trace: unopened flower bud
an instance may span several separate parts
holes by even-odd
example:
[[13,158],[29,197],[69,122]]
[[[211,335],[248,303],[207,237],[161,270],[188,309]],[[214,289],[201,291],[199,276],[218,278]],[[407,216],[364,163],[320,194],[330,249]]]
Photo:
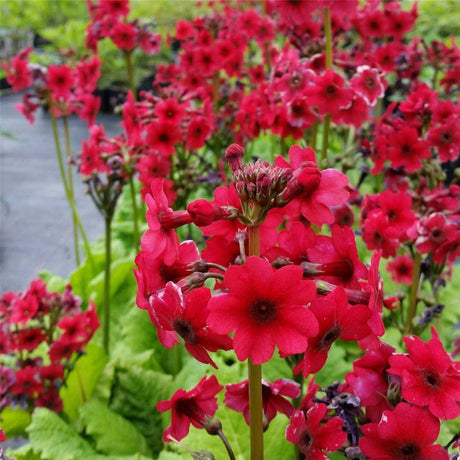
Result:
[[203,425],[208,434],[213,435],[218,435],[220,431],[221,433],[222,427],[221,421],[216,418],[211,417],[207,417],[206,420]]
[[206,226],[211,224],[215,219],[215,210],[213,204],[203,199],[198,199],[188,204],[187,209],[194,223],[198,226]]
[[243,163],[242,160],[244,156],[244,151],[240,145],[233,143],[226,149],[225,154],[225,158],[232,172],[235,172],[243,167]]

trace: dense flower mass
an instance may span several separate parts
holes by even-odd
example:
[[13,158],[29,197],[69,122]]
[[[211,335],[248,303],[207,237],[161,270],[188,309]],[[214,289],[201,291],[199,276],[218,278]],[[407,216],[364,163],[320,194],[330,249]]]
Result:
[[[0,317],[2,324],[0,331],[2,362],[0,369],[1,392],[0,411],[9,406],[18,406],[31,411],[36,407],[46,407],[57,412],[62,410],[62,401],[59,395],[59,390],[65,378],[73,367],[89,341],[100,325],[93,302],[84,312],[81,308],[81,301],[72,293],[71,286],[67,285],[63,293],[49,292],[45,283],[39,279],[32,282],[28,290],[22,293],[7,292],[0,297]],[[8,358],[13,358],[13,365],[4,365]]]
[[[350,459],[444,459],[459,444],[456,421],[460,415],[459,339],[455,337],[458,317],[445,286],[458,270],[455,263],[460,252],[460,188],[458,180],[460,50],[454,38],[440,42],[414,33],[419,6],[391,0],[211,1],[190,20],[180,19],[161,37],[153,21],[137,18],[129,0],[89,0],[84,52],[60,49],[49,65],[39,65],[30,47],[2,65],[13,91],[24,91],[18,109],[32,123],[39,107],[47,107],[54,131],[62,121],[69,165],[77,165],[91,198],[106,222],[104,293],[98,286],[101,255],[91,256],[87,246],[85,267],[97,280],[84,280],[88,298],[105,297],[103,345],[110,359],[89,402],[102,398],[118,414],[149,447],[135,455],[175,456],[175,449],[187,449],[195,459],[223,455],[206,452],[203,438],[186,439],[191,425],[221,439],[229,458],[250,458],[245,444],[226,439],[224,432],[236,419],[250,425],[251,459],[262,460],[263,430],[278,456],[292,452],[275,450],[282,421],[274,418],[280,412],[290,419],[279,445],[288,445],[299,459],[321,460],[336,451]],[[63,409],[59,391],[100,323],[92,301],[84,312],[68,285],[62,294],[48,292],[43,282],[35,280],[24,294],[5,293],[0,300],[1,390],[0,411],[8,407]],[[115,112],[120,115],[120,133],[110,137],[96,120],[102,106],[100,86],[115,75],[122,90]],[[153,398],[175,393],[156,407],[161,412],[171,411],[171,425],[163,432],[163,442],[178,444],[161,450],[159,414],[153,415],[137,375],[143,375]],[[132,258],[135,249],[136,314],[146,317],[140,327],[126,309],[131,280],[118,281],[127,266],[118,257]],[[76,157],[69,150],[68,122],[74,114],[88,123],[88,133]],[[91,449],[100,449],[104,439],[85,419],[84,407],[77,421]],[[79,233],[70,172],[62,177]],[[109,348],[110,323],[120,325],[120,343]],[[106,47],[125,72],[107,71]],[[109,319],[111,297],[124,303],[115,316]],[[229,409],[236,411],[223,424],[214,416]],[[143,76],[151,72],[154,61],[153,79],[135,88]],[[198,369],[218,375],[226,394],[215,376],[194,375]],[[192,390],[177,389],[182,382],[198,383]],[[392,277],[383,288],[384,270]],[[64,152],[56,135],[56,152]]]

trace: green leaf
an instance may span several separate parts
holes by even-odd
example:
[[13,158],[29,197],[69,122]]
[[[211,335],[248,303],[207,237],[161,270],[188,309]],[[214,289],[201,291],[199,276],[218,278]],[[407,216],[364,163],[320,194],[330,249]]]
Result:
[[140,454],[151,455],[145,439],[138,429],[134,425],[117,413],[110,409],[102,402],[93,399],[89,401],[80,408],[80,415],[86,428],[86,433],[90,435],[95,440],[98,451],[108,454],[115,454],[124,455],[140,453]]
[[156,406],[159,401],[171,397],[170,390],[172,378],[163,374],[149,370],[145,370],[140,367],[132,367],[128,369],[118,369],[116,373],[110,408],[132,422],[136,426],[146,439],[150,448],[154,455],[159,453],[163,447],[162,438],[163,428],[163,422],[161,414],[156,410]]
[[347,362],[345,358],[346,354],[344,349],[340,345],[340,343],[335,343],[329,351],[326,363],[322,369],[315,374],[315,382],[322,387],[326,387],[338,380],[342,381],[346,373],[352,370],[352,363]]
[[78,360],[75,367],[70,374],[67,380],[67,384],[61,388],[60,395],[63,401],[63,412],[71,421],[75,421],[78,417],[78,410],[85,402],[91,398],[100,377],[108,360],[106,355],[102,348],[94,344],[89,344],[86,348],[86,354]]
[[46,284],[49,292],[63,292],[65,286],[69,283],[64,278],[60,277],[49,271],[44,270],[39,272],[39,276]]
[[94,458],[96,453],[89,443],[79,436],[77,432],[66,423],[55,413],[45,408],[36,408],[32,416],[32,422],[27,429],[32,447],[35,451],[39,452],[42,458],[48,460],[78,460]]
[[32,446],[29,443],[15,450],[7,450],[7,457],[10,457],[15,459],[16,460],[40,460],[42,459],[41,455],[33,450]]
[[25,431],[31,420],[31,416],[29,412],[19,408],[15,409],[11,408],[11,406],[7,406],[0,414],[1,426],[5,433],[8,438],[15,436],[24,435]]

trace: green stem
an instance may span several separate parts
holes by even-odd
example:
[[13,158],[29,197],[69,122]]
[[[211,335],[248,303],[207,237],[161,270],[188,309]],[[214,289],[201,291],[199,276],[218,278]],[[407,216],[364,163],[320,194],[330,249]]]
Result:
[[222,430],[219,430],[218,435],[219,437],[222,441],[227,451],[230,460],[235,460],[235,456],[230,444],[229,444],[228,440],[224,434]]
[[[324,10],[324,26],[326,42],[326,69],[331,69],[333,60],[332,53],[332,36],[331,25],[330,10],[327,6]],[[329,136],[330,121],[331,115],[327,114],[324,119],[324,124],[323,137],[321,159],[324,164],[327,160],[327,152],[328,148]]]
[[379,98],[377,101],[377,103],[375,113],[375,124],[377,125],[379,123],[383,108],[383,98]]
[[66,177],[63,158],[59,140],[56,118],[53,111],[52,103],[50,99],[49,105],[50,109],[50,114],[52,123],[53,135],[55,143],[58,160],[59,167],[67,199],[79,230],[84,242],[86,254],[90,262],[92,270],[95,271],[95,266],[94,261],[90,247],[83,227],[70,192]]
[[140,242],[139,236],[138,217],[138,210],[135,190],[133,178],[131,174],[129,176],[129,182],[131,198],[133,211],[134,237],[134,246],[136,251],[138,251]]
[[319,122],[315,121],[312,126],[311,131],[311,139],[310,146],[312,149],[316,151],[317,133],[318,127],[318,123]]
[[132,51],[125,51],[125,55],[127,70],[129,84],[131,92],[133,96],[134,101],[138,100],[137,99],[136,89],[134,83],[134,77],[132,61],[131,57]]
[[[263,460],[264,456],[263,449],[263,417],[262,394],[262,366],[259,364],[254,364],[249,357],[248,362],[249,396],[250,428],[251,454],[251,460]],[[249,227],[249,256],[260,256],[260,226],[255,227]]]
[[321,154],[322,166],[325,167],[325,164],[327,160],[327,156],[329,137],[330,124],[331,114],[326,114],[324,120],[323,134],[322,145],[322,150]]
[[109,348],[110,315],[110,282],[111,260],[111,228],[112,216],[105,216],[105,259],[104,282],[104,294],[103,317],[103,345],[104,349],[108,354]]
[[411,333],[413,326],[413,320],[416,314],[417,302],[417,297],[419,288],[419,284],[421,264],[421,257],[420,253],[416,252],[414,258],[414,262],[412,283],[410,291],[410,295],[409,304],[408,314],[406,326],[407,333]]
[[324,11],[324,24],[326,43],[326,69],[332,68],[332,32],[331,27],[330,8],[325,6]]
[[[71,154],[70,139],[68,123],[68,119],[66,115],[63,115],[62,119],[63,121],[65,140],[67,163],[68,185],[70,195],[73,201],[75,201],[73,178],[71,163]],[[80,265],[80,256],[78,238],[78,234],[76,218],[74,213],[72,213],[73,229],[74,244],[75,256],[77,265]]]

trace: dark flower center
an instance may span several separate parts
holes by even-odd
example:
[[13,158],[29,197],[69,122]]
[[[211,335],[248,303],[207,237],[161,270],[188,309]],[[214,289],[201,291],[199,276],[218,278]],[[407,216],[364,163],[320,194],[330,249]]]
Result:
[[451,132],[445,131],[440,135],[440,139],[441,143],[446,144],[448,144],[452,142],[452,136]]
[[173,328],[177,334],[183,338],[185,342],[190,343],[194,343],[196,340],[196,335],[194,330],[191,324],[183,319],[179,318],[173,321]]
[[336,339],[338,339],[341,333],[341,328],[337,325],[335,325],[325,333],[321,339],[319,343],[319,345],[320,349],[324,349],[329,348]]
[[401,458],[414,459],[418,458],[419,450],[418,446],[413,443],[408,443],[401,446],[398,450],[398,457]]
[[411,154],[412,150],[410,145],[406,144],[403,144],[401,147],[401,151],[403,155],[407,155]]
[[369,77],[365,79],[365,84],[366,88],[371,89],[375,89],[376,85],[376,82],[374,78],[370,77]]
[[158,138],[160,142],[169,143],[170,141],[170,136],[165,132],[159,134]]
[[327,96],[331,97],[336,95],[336,87],[333,85],[329,85],[325,88],[325,92]]
[[276,306],[273,302],[266,300],[262,299],[258,299],[252,303],[250,309],[250,313],[257,324],[261,325],[265,325],[271,322],[276,316]]
[[439,228],[434,228],[431,232],[431,239],[435,241],[439,241],[443,239],[443,231]]
[[303,452],[307,452],[311,449],[313,442],[313,438],[309,432],[308,431],[304,431],[301,436],[299,442],[299,449]]
[[439,386],[440,380],[439,382],[439,377],[436,372],[432,371],[427,371],[424,376],[424,380],[427,385],[432,388],[436,388]]

